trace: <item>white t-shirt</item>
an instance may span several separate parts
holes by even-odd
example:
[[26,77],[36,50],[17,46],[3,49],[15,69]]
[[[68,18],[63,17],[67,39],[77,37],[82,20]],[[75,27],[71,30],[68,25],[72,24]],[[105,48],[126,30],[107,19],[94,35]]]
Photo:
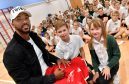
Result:
[[123,15],[122,19],[126,19],[124,18],[127,17],[128,13],[128,9],[125,7],[121,5],[120,8],[120,12],[119,10],[120,14],[124,14]]
[[53,39],[51,36],[50,39],[46,39],[45,37],[41,37],[41,38],[44,43],[48,43],[50,45],[54,45],[52,41]]
[[76,57],[80,54],[80,48],[83,47],[84,43],[81,37],[77,35],[70,35],[70,41],[68,43],[61,40],[59,41],[56,47],[56,53],[59,58],[70,59],[72,59]]
[[70,25],[69,32],[70,33],[72,33],[73,25]]
[[115,8],[111,5],[108,7],[113,11],[115,11]]
[[115,21],[117,22],[112,21],[112,19],[111,19],[109,20],[108,21],[106,27],[108,31],[114,32],[117,28],[120,28],[121,22],[120,20]]
[[108,15],[110,15],[110,14],[112,10],[110,7],[108,8],[104,8],[104,13]]
[[44,76],[46,72],[46,70],[48,67],[46,63],[45,63],[43,58],[42,55],[43,53],[42,52],[34,42],[31,38],[28,40],[29,44],[30,42],[33,47],[37,56],[41,67],[42,75]]
[[75,35],[80,35],[80,32],[82,32],[82,28],[80,27],[78,27],[76,31],[73,27],[72,30],[72,34]]
[[54,30],[53,26],[51,29],[47,30],[47,32],[50,36],[51,37],[55,36],[53,35],[54,31]]
[[99,14],[96,12],[93,13],[93,18],[98,18]]
[[59,36],[55,35],[57,36],[54,36],[54,43],[56,46],[59,41],[60,40],[61,40]]
[[102,4],[99,3],[97,6],[98,10],[100,8],[103,8]]
[[87,22],[86,21],[87,17],[85,17],[82,22],[82,26],[84,27],[85,26]]

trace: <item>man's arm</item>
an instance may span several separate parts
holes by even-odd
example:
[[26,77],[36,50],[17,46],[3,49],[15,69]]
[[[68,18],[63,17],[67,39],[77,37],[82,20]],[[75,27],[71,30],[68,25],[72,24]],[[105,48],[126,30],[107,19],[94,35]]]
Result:
[[[55,79],[55,75],[53,74],[46,76],[40,76],[42,75],[37,76],[33,76],[32,74],[32,70],[29,70],[31,69],[27,67],[29,67],[29,63],[27,66],[28,61],[26,64],[24,63],[25,61],[23,57],[17,53],[9,52],[5,52],[3,60],[3,62],[9,74],[14,80],[17,84],[50,84],[54,83]],[[33,71],[34,72],[35,72],[35,74],[40,72],[37,71]],[[37,70],[36,68],[35,66],[35,70]]]

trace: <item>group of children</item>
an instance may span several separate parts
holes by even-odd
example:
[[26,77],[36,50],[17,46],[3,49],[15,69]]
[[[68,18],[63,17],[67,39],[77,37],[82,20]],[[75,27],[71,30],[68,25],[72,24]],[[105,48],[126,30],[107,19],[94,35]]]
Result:
[[[92,66],[86,62],[89,68],[89,79],[87,79],[88,83],[91,84],[109,84],[114,79],[116,74],[117,74],[119,67],[119,60],[121,55],[118,44],[117,43],[115,39],[120,38],[127,38],[129,34],[129,29],[128,31],[129,25],[129,1],[125,0],[122,0],[120,5],[120,2],[115,0],[111,0],[111,3],[109,0],[105,0],[103,4],[99,3],[99,1],[97,0],[93,0],[93,3],[91,3],[84,7],[79,9],[72,9],[68,10],[63,13],[60,12],[58,15],[49,15],[47,19],[42,22],[39,26],[37,30],[38,31],[37,33],[42,39],[46,45],[46,49],[51,52],[55,51],[57,56],[60,58],[63,58],[67,60],[71,60],[74,58],[78,57],[78,56],[84,59],[85,59],[85,53],[83,47],[87,42],[90,51],[92,62]],[[95,73],[90,72],[90,69],[95,71]]]

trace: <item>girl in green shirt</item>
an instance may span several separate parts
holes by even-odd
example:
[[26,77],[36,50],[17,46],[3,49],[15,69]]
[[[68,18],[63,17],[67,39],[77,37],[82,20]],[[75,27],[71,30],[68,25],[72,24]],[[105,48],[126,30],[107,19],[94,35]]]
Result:
[[93,79],[93,81],[97,84],[109,84],[113,79],[114,75],[116,75],[119,68],[119,64],[120,54],[121,56],[120,52],[119,47],[116,41],[113,36],[107,35],[106,30],[106,29],[103,22],[99,19],[93,19],[89,25],[89,28],[91,39],[89,43],[89,47],[92,60],[93,65],[95,72]]

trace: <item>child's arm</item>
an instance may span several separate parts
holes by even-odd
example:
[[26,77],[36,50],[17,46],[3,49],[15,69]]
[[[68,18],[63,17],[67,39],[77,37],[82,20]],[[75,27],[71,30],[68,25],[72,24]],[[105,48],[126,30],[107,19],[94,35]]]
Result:
[[85,58],[85,53],[83,47],[81,47],[80,50],[80,55],[81,55],[84,60]]

